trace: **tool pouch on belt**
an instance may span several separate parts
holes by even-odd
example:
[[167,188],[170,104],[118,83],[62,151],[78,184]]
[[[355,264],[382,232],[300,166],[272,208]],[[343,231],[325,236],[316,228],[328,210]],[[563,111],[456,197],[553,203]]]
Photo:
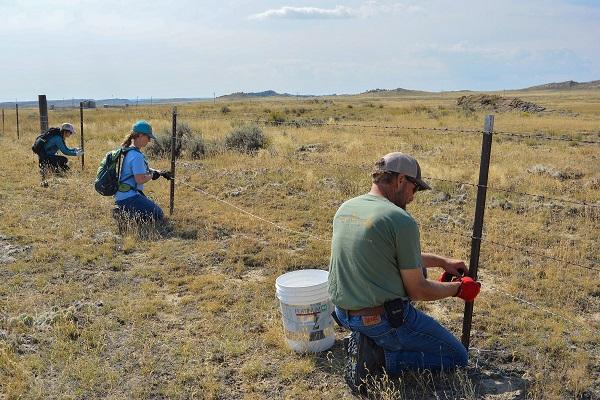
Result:
[[391,326],[398,327],[402,325],[404,321],[404,308],[406,301],[400,298],[398,299],[391,300],[384,303],[384,307],[387,318]]

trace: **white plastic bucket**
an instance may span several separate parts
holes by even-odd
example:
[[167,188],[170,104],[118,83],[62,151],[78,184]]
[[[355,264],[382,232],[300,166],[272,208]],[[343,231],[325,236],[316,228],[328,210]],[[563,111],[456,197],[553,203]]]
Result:
[[280,303],[286,342],[291,349],[297,352],[322,352],[332,347],[335,341],[335,336],[331,314],[333,306],[328,293],[328,271],[309,269],[290,272],[280,276],[276,280],[276,293]]

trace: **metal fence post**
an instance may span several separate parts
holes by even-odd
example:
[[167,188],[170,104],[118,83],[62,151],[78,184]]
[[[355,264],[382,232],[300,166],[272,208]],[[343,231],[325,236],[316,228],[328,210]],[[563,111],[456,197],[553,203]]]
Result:
[[18,107],[18,103],[15,104],[16,116],[16,123],[17,139],[21,138],[20,137],[19,126],[19,116]]
[[40,133],[45,133],[48,129],[49,124],[48,117],[48,113],[47,100],[45,95],[38,95],[39,116],[40,118]]
[[175,181],[175,168],[176,152],[177,130],[177,107],[173,107],[172,116],[172,127],[171,150],[171,174],[172,178],[170,182],[170,215],[172,215],[174,210]]
[[3,107],[2,109],[2,133],[4,136],[5,132],[5,112]]
[[[473,227],[469,268],[469,276],[476,280],[479,261],[480,249],[483,226],[489,168],[491,152],[493,126],[494,120],[494,115],[486,115],[482,144],[479,179],[478,186],[475,215]],[[469,349],[473,309],[473,302],[465,302],[462,336],[461,341],[465,348]]]
[[[80,101],[80,147],[83,152],[84,150],[84,124],[83,107],[84,103]],[[81,164],[82,172],[84,169],[84,159],[85,155],[83,153],[81,156]]]

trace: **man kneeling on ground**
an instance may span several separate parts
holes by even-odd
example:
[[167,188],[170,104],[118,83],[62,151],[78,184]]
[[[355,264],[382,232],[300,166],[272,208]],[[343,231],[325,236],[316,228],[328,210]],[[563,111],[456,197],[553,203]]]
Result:
[[[409,155],[397,152],[386,155],[376,163],[370,192],[347,201],[341,205],[334,217],[329,277],[329,291],[339,323],[352,331],[348,345],[349,361],[346,370],[346,380],[352,390],[365,392],[366,376],[376,376],[384,370],[393,376],[409,369],[449,370],[467,364],[467,352],[461,343],[434,319],[414,308],[410,301],[430,301],[455,296],[471,302],[479,292],[480,284],[465,275],[468,269],[463,261],[421,252],[418,224],[405,209],[418,191],[431,189],[422,179],[419,163]],[[446,276],[451,275],[457,277],[448,282],[427,280],[426,269],[433,267],[442,267]]]

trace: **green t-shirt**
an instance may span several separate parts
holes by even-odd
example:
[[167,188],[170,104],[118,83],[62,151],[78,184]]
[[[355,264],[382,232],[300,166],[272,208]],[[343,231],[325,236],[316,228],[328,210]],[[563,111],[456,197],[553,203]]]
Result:
[[329,272],[329,292],[332,302],[343,309],[351,310],[380,306],[386,301],[401,298],[408,298],[403,285],[399,270],[406,269],[423,268],[418,227],[414,219],[404,210],[383,197],[367,194],[352,199],[342,204],[336,213],[333,222],[333,234]]

